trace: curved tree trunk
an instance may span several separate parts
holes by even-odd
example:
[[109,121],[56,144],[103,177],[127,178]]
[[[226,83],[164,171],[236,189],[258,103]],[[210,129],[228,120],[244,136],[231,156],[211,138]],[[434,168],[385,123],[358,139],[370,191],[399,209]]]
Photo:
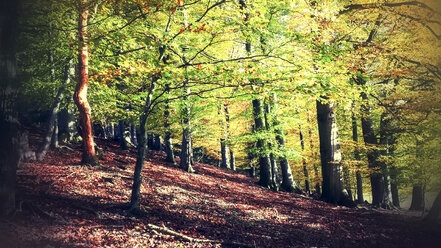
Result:
[[328,103],[322,103],[317,100],[317,116],[320,144],[320,150],[322,169],[322,176],[323,180],[322,187],[322,199],[328,202],[344,205],[348,205],[352,202],[349,198],[347,192],[344,188],[342,174],[341,155],[336,118],[334,110],[334,104],[332,101]]
[[82,163],[86,164],[95,165],[99,164],[95,152],[95,146],[93,138],[91,122],[91,109],[87,99],[88,79],[88,57],[87,34],[87,30],[88,8],[84,0],[81,0],[78,27],[79,38],[80,44],[78,56],[78,80],[74,95],[74,100],[78,108],[80,117],[81,136],[83,140]]

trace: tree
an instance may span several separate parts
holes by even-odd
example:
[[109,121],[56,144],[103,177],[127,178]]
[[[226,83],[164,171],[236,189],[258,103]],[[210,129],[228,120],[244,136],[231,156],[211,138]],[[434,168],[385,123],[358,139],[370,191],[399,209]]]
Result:
[[262,102],[261,98],[257,98],[252,101],[253,105],[253,112],[256,132],[259,137],[257,139],[256,146],[258,153],[258,157],[260,169],[259,185],[271,188],[275,187],[272,175],[270,158],[268,154],[268,145],[264,137],[264,133],[266,129],[264,120],[264,116]]
[[15,206],[16,172],[20,158],[19,149],[19,142],[22,137],[18,128],[19,124],[17,119],[15,94],[19,86],[17,74],[16,60],[18,32],[19,10],[19,1],[3,1],[0,5],[0,35],[1,39],[0,46],[0,89],[2,96],[0,114],[0,133],[1,137],[0,144],[0,217],[2,219],[15,211]]
[[339,144],[338,130],[335,113],[335,103],[331,101],[327,100],[329,102],[323,103],[317,100],[317,115],[320,143],[320,150],[323,182],[322,185],[322,193],[321,198],[328,202],[346,205],[350,203],[349,196],[343,185],[341,157],[340,142]]
[[82,157],[82,163],[86,164],[95,165],[99,163],[95,153],[95,144],[93,138],[91,119],[91,109],[87,99],[88,79],[88,56],[89,58],[88,49],[87,31],[88,7],[88,2],[84,0],[81,0],[79,6],[78,33],[80,44],[78,52],[78,79],[74,95],[74,100],[78,108],[80,116],[80,123],[83,148]]

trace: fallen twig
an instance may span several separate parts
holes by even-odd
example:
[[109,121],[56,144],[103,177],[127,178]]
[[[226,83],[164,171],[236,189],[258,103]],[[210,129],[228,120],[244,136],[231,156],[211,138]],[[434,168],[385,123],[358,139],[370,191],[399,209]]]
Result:
[[255,245],[251,245],[232,241],[212,240],[208,239],[204,239],[194,238],[177,232],[170,229],[166,227],[162,227],[151,224],[147,224],[150,229],[159,231],[174,236],[178,237],[186,241],[196,243],[215,243],[236,247],[248,247],[252,248],[256,247]]

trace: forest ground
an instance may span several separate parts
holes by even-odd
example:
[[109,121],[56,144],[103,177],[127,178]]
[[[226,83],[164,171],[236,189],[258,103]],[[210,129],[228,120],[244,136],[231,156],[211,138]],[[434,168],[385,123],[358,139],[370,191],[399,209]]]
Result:
[[[202,247],[412,247],[438,247],[441,242],[441,225],[424,223],[419,216],[405,211],[372,209],[368,206],[349,208],[332,205],[298,194],[271,191],[257,185],[257,180],[238,173],[221,169],[211,165],[196,163],[196,174],[190,174],[164,162],[165,156],[162,152],[149,152],[146,159],[141,190],[142,205],[148,216],[138,218],[128,215],[118,204],[127,203],[130,197],[135,157],[135,148],[124,151],[114,142],[97,139],[97,144],[105,153],[100,159],[101,167],[80,166],[80,148],[70,146],[50,151],[43,162],[25,162],[18,169],[18,209],[14,221],[0,221],[0,247]],[[41,140],[41,132],[32,130],[30,138],[34,151]],[[191,242],[186,237],[209,239],[215,242]]]

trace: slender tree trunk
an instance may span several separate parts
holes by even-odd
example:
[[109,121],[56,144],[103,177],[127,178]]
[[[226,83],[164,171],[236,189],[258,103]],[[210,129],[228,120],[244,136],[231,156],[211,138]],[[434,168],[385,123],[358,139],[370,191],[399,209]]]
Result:
[[[312,131],[310,127],[308,127],[309,142],[310,144],[311,153],[312,157],[311,162],[313,168],[314,174],[314,178],[315,186],[314,184],[315,192],[318,196],[319,195],[321,194],[320,185],[320,179],[319,174],[318,167],[314,160],[316,152],[314,150],[314,146],[313,142]],[[310,122],[309,113],[307,116],[307,121],[308,123]]]
[[359,204],[363,203],[364,202],[363,191],[363,183],[360,168],[360,161],[361,159],[360,154],[358,148],[358,136],[357,121],[354,112],[352,112],[352,138],[355,144],[354,153],[354,157],[357,162],[356,180],[357,190],[357,200]]
[[229,150],[230,152],[230,169],[234,171],[236,170],[235,157],[234,152],[231,148],[231,146]]
[[[305,176],[305,192],[308,194],[310,194],[311,191],[310,190],[309,176],[307,167],[306,160],[304,157],[302,160],[304,176]],[[299,123],[299,136],[301,147],[301,151],[304,152],[305,150],[303,135],[301,128],[301,126]]]
[[127,140],[130,138],[128,136],[127,138],[126,125],[125,121],[121,120],[118,120],[118,128],[120,147],[123,150],[127,150],[128,148],[128,144]]
[[63,82],[64,81],[63,85],[59,88],[53,104],[51,113],[47,124],[47,128],[43,144],[42,145],[37,153],[37,160],[43,160],[52,142],[53,147],[58,147],[58,115],[61,102],[64,96],[65,86],[69,84],[70,80],[70,76],[73,72],[73,64],[72,59],[69,59],[67,64],[65,67]]
[[185,103],[185,106],[183,110],[183,130],[181,148],[180,163],[180,167],[185,171],[192,173],[194,172],[194,170],[192,166],[193,164],[193,160],[192,155],[193,157],[192,142],[191,134],[190,113],[190,108],[188,105],[188,95],[190,94],[190,90],[188,87],[184,86],[184,93],[185,95],[183,99]]
[[[279,186],[278,171],[277,163],[277,159],[273,151],[275,147],[273,140],[270,137],[267,141],[268,149],[270,150],[269,154],[271,169],[271,184],[273,189],[278,190]],[[264,105],[265,113],[264,111],[265,125],[266,129],[269,133],[273,133],[272,128],[273,123],[273,119],[272,106],[266,101],[264,101]],[[270,103],[274,105],[274,102]]]
[[[295,181],[292,174],[292,171],[287,158],[286,155],[282,155],[279,159],[280,167],[281,165],[282,182],[280,186],[282,190],[289,192],[302,193],[301,189],[300,188]],[[277,134],[276,139],[280,148],[283,150],[285,147],[285,139],[283,135],[283,131],[281,129],[277,129],[276,132]]]
[[338,130],[334,108],[334,104],[332,101],[328,103],[322,103],[317,100],[317,117],[319,133],[321,162],[322,166],[322,176],[323,180],[322,189],[322,199],[328,202],[347,205],[351,202],[347,193],[343,185],[340,144],[339,143]]
[[436,199],[435,199],[431,208],[428,214],[425,218],[426,220],[433,221],[437,220],[439,218],[441,211],[441,190],[437,195]]
[[54,129],[52,134],[51,143],[51,148],[58,148],[59,146],[59,142],[58,138],[59,136],[58,119],[58,113],[55,117],[54,122]]
[[220,139],[221,151],[221,165],[220,167],[225,169],[229,169],[230,163],[230,161],[228,152],[228,148],[227,139],[228,139],[226,119],[225,114],[226,114],[223,107],[223,103],[221,103],[218,109],[218,113],[221,117],[221,121],[220,126],[221,124],[222,138]]
[[[231,140],[230,121],[230,117],[228,104],[225,104],[224,108],[225,114],[226,123],[227,135],[227,139],[230,140]],[[236,168],[234,153],[233,148],[231,142],[229,145],[229,156],[230,154],[229,160],[230,158],[229,168],[234,171]]]
[[138,146],[137,145],[136,125],[135,124],[131,124],[130,127],[130,138],[131,142],[134,146]]
[[[164,117],[165,119],[164,125],[165,129],[165,136],[164,140],[165,150],[167,157],[166,156],[166,161],[173,164],[173,165],[177,165],[176,160],[175,162],[175,157],[172,144],[170,126],[170,108],[169,103],[167,100],[165,103]],[[166,92],[169,93],[169,85],[166,85]]]
[[154,134],[154,143],[153,150],[160,151],[162,149],[161,136],[158,134]]
[[[383,183],[382,187],[383,189],[383,193],[381,201],[381,207],[389,209],[393,207],[392,198],[391,182],[389,168],[387,162],[379,161],[382,172],[383,180],[382,178]],[[380,143],[383,147],[380,153],[381,155],[386,156],[390,155],[389,147],[391,142],[391,138],[392,134],[387,130],[390,125],[390,120],[384,112],[381,116],[380,129]]]
[[114,136],[114,129],[113,131],[114,126],[111,122],[110,124],[107,122],[105,123],[106,127],[106,137],[108,140],[112,140],[114,139],[113,134]]
[[149,88],[143,112],[140,117],[139,122],[139,134],[137,138],[138,142],[137,150],[137,154],[134,172],[134,181],[133,181],[131,197],[129,205],[130,207],[129,211],[136,214],[140,212],[140,189],[142,181],[142,169],[144,165],[145,157],[147,150],[147,137],[146,126],[147,120],[151,111],[152,98],[153,92],[155,88],[157,78],[156,77],[152,80],[152,84]]
[[99,163],[95,153],[95,146],[93,138],[91,122],[91,109],[87,99],[88,79],[88,57],[87,34],[87,30],[88,8],[84,0],[80,3],[78,27],[79,38],[80,44],[78,56],[78,80],[74,95],[74,100],[78,108],[80,116],[81,135],[83,139],[82,163],[87,164],[96,165]]
[[113,136],[115,141],[118,141],[120,139],[119,130],[119,125],[116,123],[113,124],[113,129],[114,133]]
[[154,145],[154,137],[153,133],[147,133],[147,147],[151,149],[153,149]]

